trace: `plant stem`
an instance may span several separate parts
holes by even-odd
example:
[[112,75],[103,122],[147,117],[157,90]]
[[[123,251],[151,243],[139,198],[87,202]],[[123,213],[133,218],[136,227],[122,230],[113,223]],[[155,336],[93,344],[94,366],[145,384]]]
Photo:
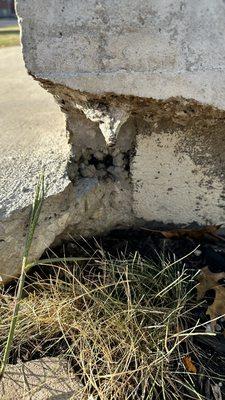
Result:
[[7,365],[13,340],[19,312],[23,291],[26,273],[26,269],[28,262],[28,258],[30,249],[32,242],[35,229],[37,224],[41,209],[44,196],[44,176],[42,173],[36,188],[34,200],[31,213],[29,227],[25,246],[21,269],[21,274],[19,280],[19,284],[16,295],[14,308],[13,313],[6,344],[4,351],[0,369],[0,381],[4,374],[6,366]]
[[6,365],[7,365],[10,352],[12,343],[13,341],[16,324],[17,322],[20,305],[20,303],[22,296],[25,278],[26,272],[25,274],[25,269],[27,261],[27,257],[23,257],[21,272],[17,294],[15,301],[15,304],[13,312],[13,316],[11,322],[8,336],[3,356],[1,364],[0,373],[0,379],[2,379],[5,369]]

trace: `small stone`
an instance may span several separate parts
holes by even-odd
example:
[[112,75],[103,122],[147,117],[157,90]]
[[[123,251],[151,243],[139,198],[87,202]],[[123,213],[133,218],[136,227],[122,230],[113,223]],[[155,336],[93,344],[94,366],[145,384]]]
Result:
[[104,163],[98,163],[96,167],[97,170],[101,170],[106,168],[105,167]]
[[199,256],[203,253],[202,252],[200,249],[196,249],[193,253],[194,255],[198,257]]
[[97,159],[101,161],[103,160],[104,156],[105,156],[103,152],[99,151],[98,151],[94,153],[94,155],[96,158]]
[[76,162],[74,161],[70,162],[69,162],[67,167],[67,171],[69,179],[73,182],[76,180],[78,171],[78,166]]
[[222,329],[222,327],[218,324],[216,324],[216,332],[220,332]]
[[98,170],[97,175],[99,179],[103,179],[104,178],[107,176],[107,171],[102,169],[100,170]]
[[89,178],[94,177],[96,173],[96,169],[95,169],[94,165],[92,165],[86,166],[86,165],[82,163],[80,166],[80,172],[81,176],[85,178]]
[[120,167],[122,167],[124,164],[124,157],[122,153],[120,153],[114,157],[114,165]]
[[121,149],[120,148],[116,146],[117,147],[114,147],[111,151],[112,156],[115,157],[119,154],[121,153]]
[[115,168],[114,166],[111,166],[107,168],[107,170],[110,174],[114,174]]
[[126,177],[126,173],[127,175],[126,171],[122,171],[124,170],[119,167],[115,167],[114,170],[114,175],[117,179],[121,179],[123,176],[123,178]]
[[104,148],[106,149],[102,149],[102,151],[104,155],[104,156],[108,154],[109,152],[108,148]]
[[119,167],[116,167],[110,166],[107,170],[112,176],[118,180],[119,180],[126,178],[126,171],[125,171]]

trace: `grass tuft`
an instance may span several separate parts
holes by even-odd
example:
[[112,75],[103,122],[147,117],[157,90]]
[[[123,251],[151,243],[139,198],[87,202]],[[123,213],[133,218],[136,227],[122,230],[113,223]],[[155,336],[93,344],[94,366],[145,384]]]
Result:
[[[97,399],[103,400],[158,399],[179,399],[184,398],[201,399],[205,398],[197,391],[196,380],[203,372],[197,365],[197,375],[186,371],[182,361],[185,355],[189,355],[193,348],[193,337],[196,333],[196,321],[193,315],[195,304],[193,300],[194,287],[193,274],[187,272],[181,262],[169,264],[162,258],[158,265],[146,260],[135,254],[133,258],[115,259],[103,255],[82,263],[75,260],[69,263],[65,260],[59,267],[53,262],[48,280],[38,275],[26,286],[24,297],[21,301],[19,314],[11,354],[15,352],[20,353],[21,349],[31,348],[34,357],[40,347],[44,349],[41,355],[50,354],[58,343],[64,343],[64,356],[69,358],[84,386],[84,397],[91,394]],[[13,303],[13,299],[9,294],[2,292],[0,335],[1,339],[7,337]],[[193,361],[197,363],[197,357]]]

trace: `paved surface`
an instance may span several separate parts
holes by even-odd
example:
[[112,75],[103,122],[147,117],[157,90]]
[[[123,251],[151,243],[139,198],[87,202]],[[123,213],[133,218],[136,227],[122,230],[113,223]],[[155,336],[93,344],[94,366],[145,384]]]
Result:
[[58,187],[63,187],[62,181],[64,180],[66,162],[69,151],[66,138],[64,117],[55,102],[52,96],[45,91],[36,81],[27,74],[22,58],[20,46],[0,49],[0,217],[4,217],[15,209],[28,205],[32,202],[33,190],[38,175],[43,165],[45,168],[46,176],[53,192],[58,192]]
[[68,366],[66,362],[61,360],[58,358],[45,358],[15,365],[8,365],[3,380],[0,384],[0,395],[1,400],[45,400],[49,399],[54,400],[79,400],[82,388],[72,373],[68,371]]
[[4,18],[0,18],[0,27],[15,26],[17,25],[17,19],[12,19],[14,18],[8,19]]

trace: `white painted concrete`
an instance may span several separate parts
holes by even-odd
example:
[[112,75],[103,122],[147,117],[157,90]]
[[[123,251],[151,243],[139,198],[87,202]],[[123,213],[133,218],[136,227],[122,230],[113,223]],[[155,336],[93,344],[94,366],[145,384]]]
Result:
[[161,132],[161,134],[153,132],[151,136],[145,136],[139,135],[137,140],[136,155],[133,161],[132,167],[132,171],[134,190],[134,211],[137,217],[142,218],[147,221],[160,221],[164,223],[187,224],[191,223],[195,221],[200,224],[206,224],[215,223],[220,224],[225,222],[225,198],[221,198],[224,188],[223,182],[218,178],[214,177],[211,185],[209,187],[209,176],[208,169],[209,165],[204,166],[196,165],[189,155],[182,152],[183,140],[183,132],[178,131],[173,133]]

